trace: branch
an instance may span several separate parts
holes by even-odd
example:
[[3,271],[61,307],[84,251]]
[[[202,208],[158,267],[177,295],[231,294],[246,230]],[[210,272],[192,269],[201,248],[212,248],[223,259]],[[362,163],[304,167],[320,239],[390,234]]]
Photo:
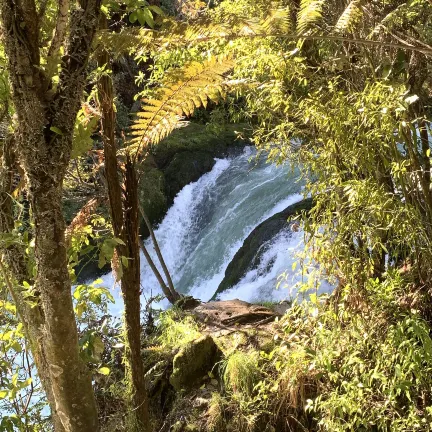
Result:
[[253,39],[256,38],[263,38],[267,37],[282,38],[295,41],[302,40],[324,40],[346,42],[369,46],[383,47],[409,50],[422,53],[429,56],[432,56],[432,49],[411,45],[412,44],[386,42],[376,41],[358,38],[350,38],[341,36],[323,35],[313,35],[305,36],[281,34],[265,34],[243,35],[229,35],[205,37],[194,41],[200,43],[209,41],[220,38],[228,40],[243,38]]
[[[69,0],[59,0],[55,32],[48,52],[48,61],[57,64],[61,46],[63,45],[66,35],[68,23],[69,5]],[[52,75],[48,77],[51,79]]]
[[[158,257],[160,263],[167,279],[169,290],[172,296],[167,299],[174,304],[181,297],[175,289],[170,273],[167,267],[161,251],[155,235],[150,221],[141,205],[139,203],[139,209],[149,231],[153,244],[155,250]],[[146,254],[145,254],[148,261],[150,265],[153,269],[148,258]],[[142,245],[143,253],[145,248],[143,243]],[[155,274],[157,278],[157,274],[155,273]],[[173,299],[174,301],[170,300]]]
[[63,58],[57,93],[54,98],[51,108],[53,125],[60,128],[65,134],[69,134],[72,130],[74,126],[76,114],[80,105],[80,101],[84,88],[86,76],[86,69],[94,36],[96,31],[99,19],[101,4],[101,0],[82,0],[77,9],[73,11],[70,22],[70,31]]

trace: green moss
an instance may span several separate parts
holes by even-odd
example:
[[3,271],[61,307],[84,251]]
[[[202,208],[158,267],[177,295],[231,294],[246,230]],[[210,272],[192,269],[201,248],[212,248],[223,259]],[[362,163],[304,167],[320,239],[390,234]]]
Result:
[[243,131],[246,126],[237,124],[230,124],[224,125],[223,129],[218,133],[213,132],[212,130],[204,125],[196,123],[190,123],[186,126],[176,130],[168,137],[159,144],[153,151],[154,157],[159,167],[163,168],[167,166],[177,153],[187,151],[201,151],[208,152],[216,156],[223,155],[228,147],[238,144],[239,146],[244,145],[244,140],[237,140],[237,135],[236,131]]
[[[160,222],[168,209],[167,199],[165,193],[165,178],[163,172],[158,169],[152,157],[150,155],[140,167],[139,200],[142,207],[146,213],[150,221],[153,225]],[[141,227],[141,232],[144,236],[148,236],[148,230],[143,223]]]
[[200,381],[207,373],[211,371],[219,359],[221,354],[212,337],[208,335],[187,343],[176,355],[173,360],[173,372],[170,378],[171,385],[178,391],[185,388],[187,389],[192,387]]

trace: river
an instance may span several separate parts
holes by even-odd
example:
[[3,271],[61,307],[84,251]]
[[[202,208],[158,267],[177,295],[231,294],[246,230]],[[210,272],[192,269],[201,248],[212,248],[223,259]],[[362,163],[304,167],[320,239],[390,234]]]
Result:
[[[250,232],[260,223],[288,206],[302,199],[302,184],[299,180],[299,171],[286,165],[278,166],[268,163],[263,155],[257,159],[254,147],[246,147],[242,153],[223,159],[217,159],[212,171],[202,176],[197,182],[189,184],[180,191],[164,219],[155,231],[159,244],[177,290],[205,301],[211,298],[222,280],[227,266]],[[283,300],[292,294],[286,289],[276,289],[277,278],[286,271],[288,286],[293,285],[296,280],[291,269],[296,251],[304,245],[302,232],[293,233],[288,230],[279,234],[266,248],[258,268],[250,270],[236,286],[220,295],[220,299],[237,298],[248,301]],[[141,282],[144,299],[160,293],[159,285],[145,259],[141,255]],[[103,276],[104,285],[114,287],[112,274]],[[146,244],[155,262],[158,262],[151,243],[148,239]],[[116,301],[115,312],[119,312],[122,306],[120,301]],[[119,288],[115,287],[115,297],[119,300]],[[167,307],[166,301],[162,301],[161,306]]]

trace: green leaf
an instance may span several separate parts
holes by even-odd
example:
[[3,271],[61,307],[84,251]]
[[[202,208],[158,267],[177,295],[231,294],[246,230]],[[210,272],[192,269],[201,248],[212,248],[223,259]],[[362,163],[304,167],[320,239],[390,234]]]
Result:
[[119,238],[113,238],[112,241],[117,244],[124,245],[125,245],[125,242]]
[[104,344],[102,340],[99,336],[96,336],[93,341],[92,345],[94,356],[95,358],[99,359],[102,354],[104,350]]
[[128,268],[128,258],[125,256],[121,256],[121,260],[122,264],[125,268]]
[[10,346],[10,348],[11,348],[17,352],[17,353],[21,353],[22,351],[22,347],[18,341],[14,341]]
[[12,377],[12,385],[15,386],[17,385],[18,379],[18,373],[15,373]]
[[103,375],[109,375],[110,371],[111,370],[107,367],[102,367],[98,369],[98,372]]
[[148,27],[154,28],[154,20],[153,16],[151,12],[148,8],[143,9],[143,11],[144,16],[145,20],[145,22],[150,26]]
[[9,392],[8,390],[0,390],[0,400],[6,398]]
[[165,14],[162,9],[158,6],[154,5],[151,5],[150,7],[149,5],[149,9],[158,15],[162,16],[166,15]]
[[129,20],[131,23],[135,23],[137,21],[138,17],[137,12],[136,11],[132,12],[129,16]]
[[53,132],[57,134],[62,136],[63,135],[64,135],[62,131],[58,127],[54,126],[52,126],[51,125],[50,130]]
[[145,17],[144,11],[141,9],[140,9],[136,11],[138,21],[140,24],[140,25],[144,26],[146,22]]

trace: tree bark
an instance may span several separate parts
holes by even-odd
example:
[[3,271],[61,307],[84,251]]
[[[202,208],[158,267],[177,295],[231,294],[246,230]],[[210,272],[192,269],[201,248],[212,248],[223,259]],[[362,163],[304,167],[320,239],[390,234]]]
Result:
[[[40,63],[39,44],[39,27],[34,0],[25,0],[18,2],[11,0],[0,0],[2,31],[18,126],[15,136],[19,158],[25,173],[34,222],[36,272],[35,289],[40,295],[42,317],[43,321],[40,329],[40,340],[32,341],[33,345],[41,343],[43,359],[37,365],[43,367],[47,365],[56,412],[64,430],[70,432],[95,432],[99,430],[96,405],[90,376],[79,354],[78,335],[73,308],[65,242],[65,223],[62,212],[62,186],[65,173],[70,157],[75,119],[80,105],[86,77],[86,68],[100,10],[101,0],[82,0],[71,16],[69,38],[66,44],[57,90],[52,94],[46,91],[49,87],[47,78]],[[38,357],[37,348],[33,354]],[[36,318],[29,317],[30,322]]]
[[[43,326],[43,312],[38,298],[34,299],[37,304],[33,307],[28,303],[28,299],[24,298],[21,291],[16,285],[22,285],[24,281],[33,284],[32,276],[28,272],[23,247],[16,244],[12,244],[2,251],[1,259],[7,267],[2,269],[5,278],[11,279],[8,274],[13,275],[14,280],[11,284],[10,294],[15,303],[19,317],[24,327],[25,334],[31,348],[35,364],[51,410],[52,421],[56,432],[61,432],[65,431],[57,413],[56,404],[51,384],[48,365],[43,342],[43,335],[41,330]],[[12,233],[14,226],[14,212],[12,195],[13,191],[13,179],[17,172],[13,143],[13,137],[9,136],[4,142],[0,170],[0,233]]]
[[[117,258],[122,266],[121,287],[124,302],[125,312],[126,354],[130,384],[130,398],[133,421],[138,430],[150,431],[148,408],[148,402],[145,387],[141,349],[140,300],[140,264],[138,234],[139,227],[138,208],[138,186],[134,164],[128,156],[124,169],[124,190],[122,190],[121,183],[120,169],[117,159],[115,132],[115,119],[113,89],[111,78],[105,74],[99,81],[99,98],[101,106],[102,120],[102,133],[104,145],[105,167],[105,176],[107,184],[111,217],[114,235],[125,243],[116,247]],[[99,61],[100,67],[109,63],[109,56],[105,52],[100,55]],[[127,259],[127,266],[122,264],[122,257]],[[105,28],[107,23],[102,23]]]

